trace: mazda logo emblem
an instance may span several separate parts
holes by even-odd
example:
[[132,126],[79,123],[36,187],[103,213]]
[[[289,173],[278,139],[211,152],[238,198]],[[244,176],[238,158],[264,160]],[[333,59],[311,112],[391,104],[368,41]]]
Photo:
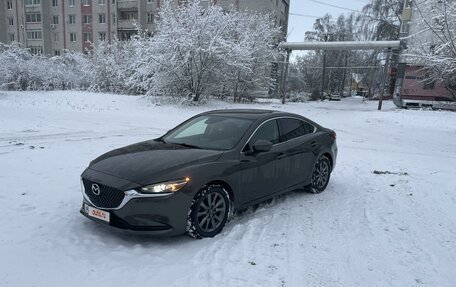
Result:
[[94,194],[98,196],[99,194],[100,196],[100,189],[99,185],[95,184],[92,184],[91,189],[93,193]]

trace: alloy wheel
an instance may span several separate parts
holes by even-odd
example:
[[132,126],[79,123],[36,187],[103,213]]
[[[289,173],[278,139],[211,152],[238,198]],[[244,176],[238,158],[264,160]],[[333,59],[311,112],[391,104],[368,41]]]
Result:
[[212,184],[204,187],[200,190],[192,201],[187,220],[187,233],[191,236],[198,239],[208,237],[213,237],[222,231],[232,211],[232,203],[228,192],[225,187],[217,184]]
[[315,167],[314,171],[312,175],[312,187],[318,192],[320,192],[324,190],[329,180],[330,172],[330,167],[329,162],[326,157],[322,157],[317,163]]
[[224,220],[226,215],[226,208],[225,200],[220,193],[208,193],[201,202],[197,214],[197,220],[199,227],[205,232],[212,232],[219,227]]

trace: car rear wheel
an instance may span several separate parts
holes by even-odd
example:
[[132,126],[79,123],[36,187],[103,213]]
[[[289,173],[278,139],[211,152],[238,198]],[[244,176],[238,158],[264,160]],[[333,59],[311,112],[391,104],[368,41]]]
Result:
[[220,185],[211,185],[203,188],[196,196],[192,202],[189,213],[187,223],[187,233],[191,236],[198,239],[206,237],[212,237],[219,233],[224,227],[228,219],[230,211],[230,201],[228,193],[224,187]]
[[310,192],[315,193],[320,193],[324,191],[327,186],[329,182],[331,170],[331,164],[329,160],[326,156],[321,156],[317,161],[313,170],[310,187],[309,185]]

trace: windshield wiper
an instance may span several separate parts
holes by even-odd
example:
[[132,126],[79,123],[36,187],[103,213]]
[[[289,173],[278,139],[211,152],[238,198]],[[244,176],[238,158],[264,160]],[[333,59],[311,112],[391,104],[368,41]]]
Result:
[[194,145],[193,145],[185,143],[173,143],[175,144],[191,148],[200,149],[202,148]]
[[163,143],[167,143],[161,138],[157,138],[153,140],[156,141]]

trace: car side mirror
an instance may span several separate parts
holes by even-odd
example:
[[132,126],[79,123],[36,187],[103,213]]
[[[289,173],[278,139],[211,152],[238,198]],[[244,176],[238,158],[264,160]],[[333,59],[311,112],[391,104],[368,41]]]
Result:
[[262,139],[258,140],[253,144],[252,148],[254,152],[266,152],[271,150],[273,145],[273,143],[267,140],[260,140]]

